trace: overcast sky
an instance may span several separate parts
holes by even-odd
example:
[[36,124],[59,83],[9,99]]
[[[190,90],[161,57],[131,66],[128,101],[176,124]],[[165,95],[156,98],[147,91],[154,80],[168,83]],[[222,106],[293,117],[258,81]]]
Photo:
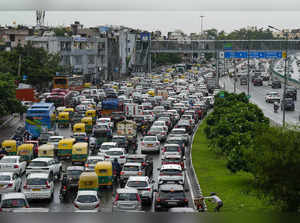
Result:
[[0,25],[12,25],[14,21],[18,24],[28,25],[32,26],[36,24],[35,13],[35,9],[46,9],[45,24],[56,26],[61,25],[69,25],[75,21],[79,21],[87,27],[109,24],[110,25],[122,25],[130,27],[143,29],[151,31],[156,30],[160,30],[165,34],[176,29],[180,29],[187,33],[196,32],[200,32],[200,15],[205,16],[203,20],[203,28],[206,29],[214,28],[228,32],[244,27],[250,26],[254,26],[266,28],[269,25],[275,26],[280,29],[287,28],[300,28],[300,0],[286,0],[282,1],[272,0],[252,0],[250,1],[238,0],[139,0],[7,0],[0,0]]

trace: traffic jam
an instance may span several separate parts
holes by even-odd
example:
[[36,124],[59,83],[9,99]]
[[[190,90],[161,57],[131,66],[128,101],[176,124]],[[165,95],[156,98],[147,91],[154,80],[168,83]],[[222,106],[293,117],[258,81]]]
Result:
[[29,105],[24,118],[24,124],[17,128],[14,135],[9,139],[4,140],[1,145],[2,151],[0,162],[0,191],[1,197],[0,212],[154,212],[165,211],[184,212],[194,211],[190,186],[185,165],[189,158],[186,154],[191,148],[194,133],[199,122],[213,106],[215,96],[220,89],[208,87],[207,83],[213,76],[211,67],[203,67],[200,72],[199,66],[189,70],[174,66],[161,68],[159,72],[147,74],[143,73],[136,73],[130,78],[120,82],[108,81],[96,86],[86,82],[79,90],[70,89],[66,82],[54,82],[53,89],[40,95],[40,101]]

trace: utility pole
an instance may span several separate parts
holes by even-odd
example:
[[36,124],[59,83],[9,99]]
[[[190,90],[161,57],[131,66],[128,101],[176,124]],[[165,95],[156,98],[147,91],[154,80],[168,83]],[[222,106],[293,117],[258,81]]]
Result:
[[234,93],[236,93],[236,62],[234,59],[233,63],[234,61]]
[[250,61],[249,57],[250,59],[249,46],[249,30],[247,30],[247,70],[248,74],[247,77],[248,75],[247,86],[247,94],[249,98],[250,94],[250,66],[249,62],[250,64],[249,59]]
[[201,20],[201,37],[203,34],[203,18],[206,17],[202,15],[200,16]]

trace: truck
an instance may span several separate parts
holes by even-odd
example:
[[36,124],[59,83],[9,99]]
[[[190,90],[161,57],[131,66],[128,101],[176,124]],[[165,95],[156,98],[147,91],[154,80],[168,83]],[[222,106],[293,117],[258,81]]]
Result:
[[128,146],[128,150],[132,151],[134,154],[137,149],[137,126],[136,122],[135,122],[131,120],[124,120],[120,122],[118,122],[117,127],[117,135],[121,136],[125,136],[127,141]]
[[18,88],[16,90],[16,98],[21,101],[27,101],[34,102],[38,102],[37,94],[36,93],[35,89],[30,87],[30,86],[25,85],[23,86],[20,84]]
[[143,111],[142,106],[136,103],[125,103],[124,106],[125,116],[128,118],[133,118],[138,115],[142,114]]
[[102,105],[101,112],[101,116],[104,117],[110,116],[113,113],[111,112],[123,111],[123,105],[119,100],[118,98],[108,98],[104,100],[103,100],[101,104]]

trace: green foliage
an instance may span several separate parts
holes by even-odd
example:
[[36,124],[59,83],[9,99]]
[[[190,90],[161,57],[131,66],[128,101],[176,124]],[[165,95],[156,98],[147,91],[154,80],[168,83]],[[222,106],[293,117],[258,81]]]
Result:
[[215,99],[214,110],[207,118],[207,125],[204,131],[208,139],[210,139],[210,146],[212,150],[225,156],[228,161],[227,166],[233,173],[241,170],[249,171],[247,160],[244,156],[244,152],[253,141],[255,137],[259,132],[268,127],[270,121],[264,117],[263,113],[256,105],[249,103],[247,96],[243,93],[238,95],[225,92],[224,94],[224,98],[221,98],[217,95]]
[[4,116],[13,113],[18,113],[22,111],[23,107],[21,103],[16,99],[15,90],[15,85],[14,78],[9,74],[0,73],[0,116]]
[[29,44],[24,47],[19,46],[10,52],[4,51],[0,52],[0,72],[5,73],[9,73],[13,75],[17,79],[21,79],[21,77],[17,77],[18,71],[19,58],[21,55],[21,75],[27,75],[28,79],[27,83],[34,85],[38,88],[43,87],[43,85],[47,85],[57,71],[62,71],[62,67],[59,66],[60,60],[60,55],[54,55],[50,54],[42,48],[37,48],[33,47]]
[[[272,34],[272,32],[270,29],[256,28],[252,30],[249,30],[245,28],[242,28],[238,30],[235,30],[232,32],[228,34],[227,34],[223,31],[221,31],[217,34],[216,39],[221,40],[248,40],[246,39],[254,40],[271,39],[275,39]],[[211,32],[209,33],[213,33],[215,32]]]
[[299,211],[300,205],[300,132],[298,131],[276,127],[271,127],[266,131],[264,131],[256,137],[252,147],[246,153],[251,171],[255,177],[257,185],[261,187],[264,192],[272,197],[272,201],[278,205],[280,205],[283,211],[289,211],[294,212]]

